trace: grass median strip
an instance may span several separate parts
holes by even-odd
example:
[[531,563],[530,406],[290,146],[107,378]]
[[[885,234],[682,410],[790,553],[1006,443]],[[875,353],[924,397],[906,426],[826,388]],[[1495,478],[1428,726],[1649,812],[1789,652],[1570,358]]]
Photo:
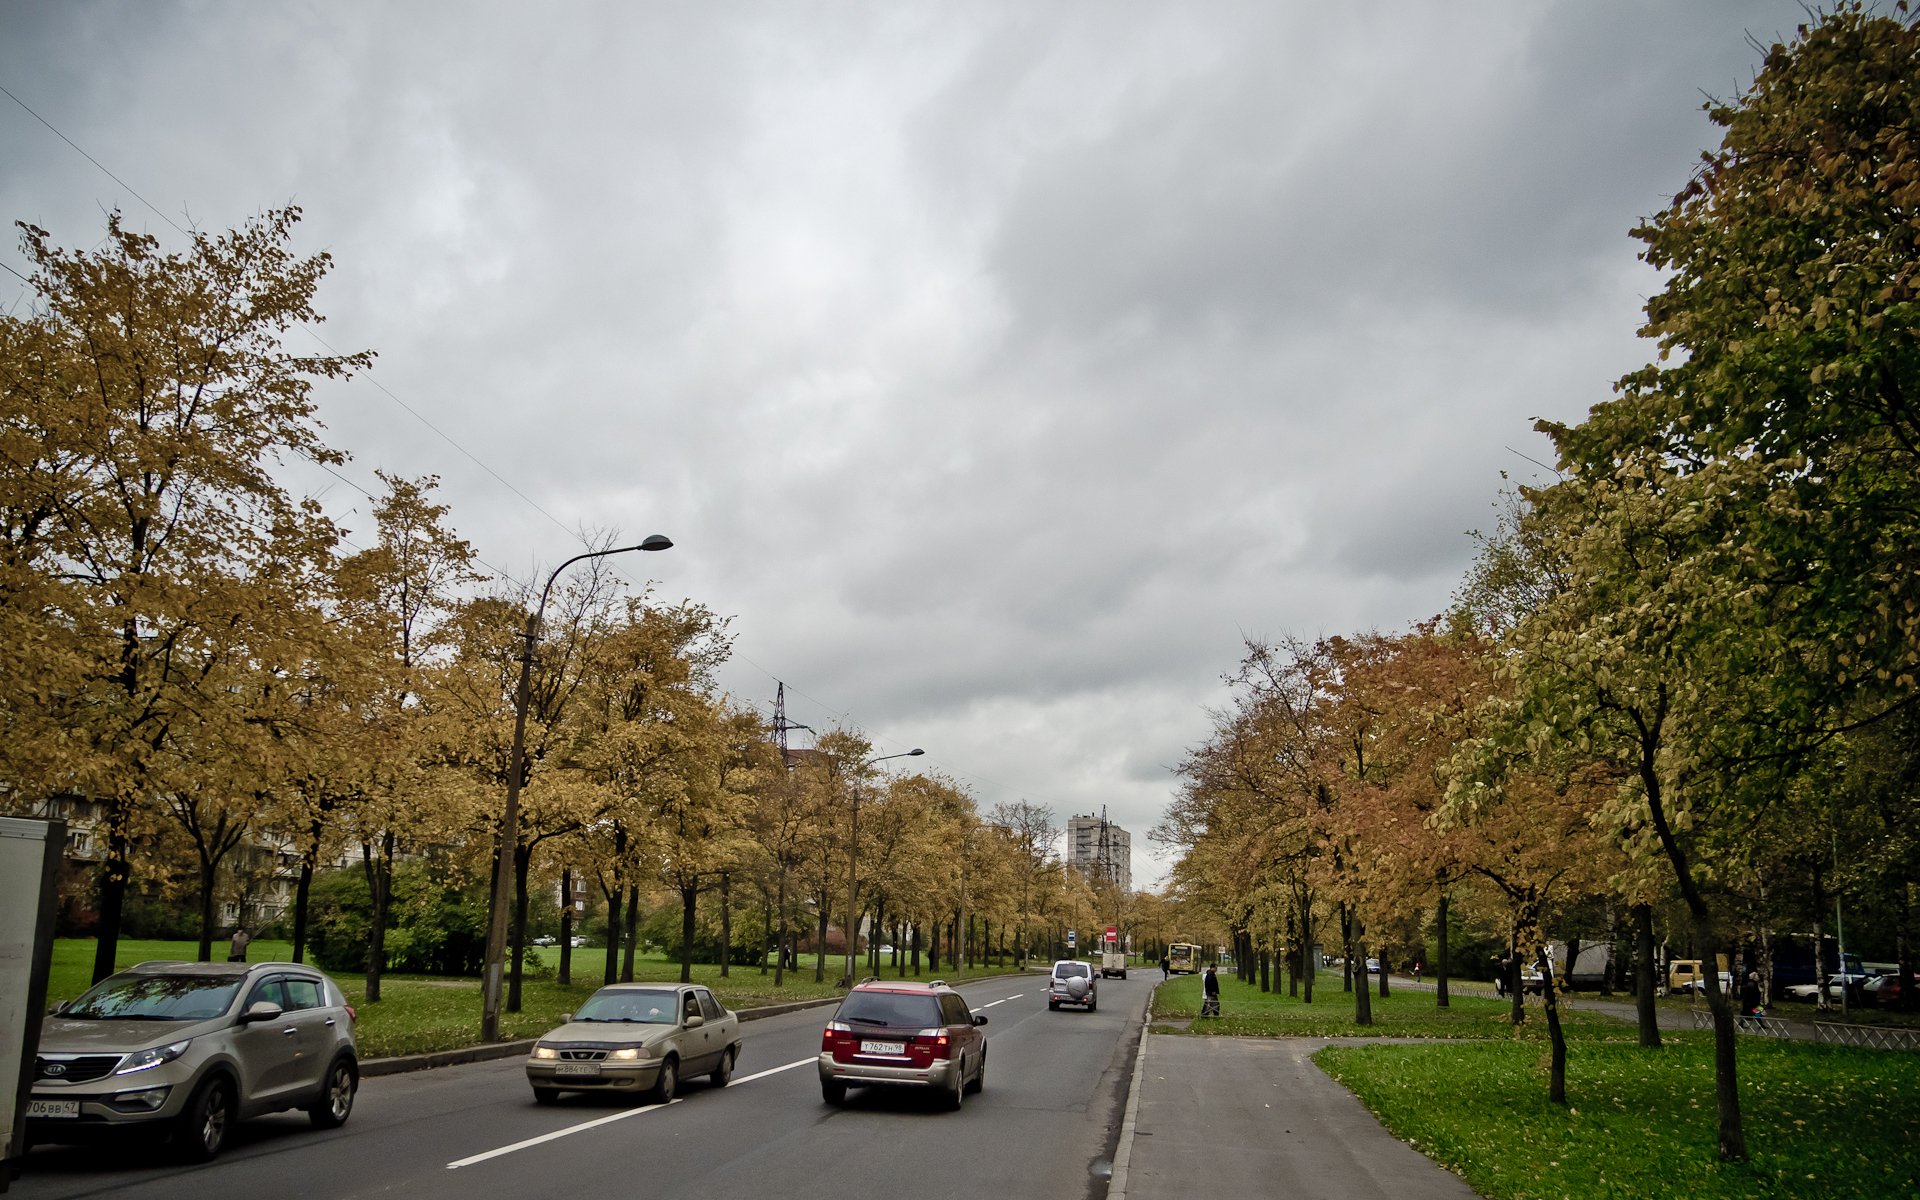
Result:
[[[1342,990],[1338,972],[1323,972],[1316,978],[1313,1004],[1279,991],[1265,993],[1230,976],[1219,976],[1222,1017],[1199,1018],[1202,984],[1199,976],[1185,976],[1157,985],[1152,1007],[1155,1032],[1208,1036],[1376,1036],[1519,1040],[1546,1039],[1545,1019],[1538,998],[1527,999],[1528,1020],[1517,1033],[1510,1020],[1510,1002],[1477,996],[1453,996],[1447,1008],[1437,1008],[1433,991],[1398,990],[1385,997],[1370,994],[1373,1024],[1363,1026],[1354,1022],[1354,995]],[[1611,1016],[1562,1006],[1561,1017],[1568,1039],[1635,1041],[1633,1024]],[[1168,1020],[1191,1020],[1184,1029],[1162,1023]]]
[[1717,1162],[1713,1060],[1709,1034],[1666,1035],[1661,1050],[1591,1041],[1574,1046],[1568,1061],[1568,1105],[1549,1103],[1543,1046],[1512,1041],[1465,1044],[1330,1046],[1315,1054],[1315,1063],[1357,1094],[1391,1132],[1452,1170],[1490,1200],[1572,1197],[1597,1200],[1684,1196],[1701,1200],[1838,1200],[1843,1197],[1915,1195],[1920,1183],[1920,1056],[1800,1043],[1742,1042],[1739,1059],[1741,1103],[1752,1160],[1734,1165]]

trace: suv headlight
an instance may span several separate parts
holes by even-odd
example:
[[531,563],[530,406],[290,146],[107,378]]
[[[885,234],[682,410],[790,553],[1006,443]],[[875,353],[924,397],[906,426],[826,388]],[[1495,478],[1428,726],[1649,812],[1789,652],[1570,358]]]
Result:
[[192,1039],[188,1039],[159,1047],[139,1051],[127,1056],[115,1070],[115,1075],[124,1075],[152,1068],[175,1060],[185,1053]]

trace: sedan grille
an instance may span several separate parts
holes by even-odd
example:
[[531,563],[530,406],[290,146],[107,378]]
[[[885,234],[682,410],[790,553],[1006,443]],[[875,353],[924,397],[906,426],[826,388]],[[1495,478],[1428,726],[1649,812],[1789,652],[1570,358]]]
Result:
[[93,1056],[37,1057],[35,1067],[35,1081],[83,1083],[106,1077],[122,1059],[122,1055],[97,1055]]
[[597,1050],[581,1049],[567,1049],[559,1051],[559,1059],[574,1061],[598,1061],[606,1059],[608,1051],[601,1049]]

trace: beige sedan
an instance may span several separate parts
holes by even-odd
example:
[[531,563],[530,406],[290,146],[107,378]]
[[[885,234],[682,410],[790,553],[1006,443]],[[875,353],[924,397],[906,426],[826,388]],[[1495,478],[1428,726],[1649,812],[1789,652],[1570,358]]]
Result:
[[706,988],[695,984],[617,984],[599,989],[565,1024],[541,1038],[526,1061],[527,1075],[538,1103],[553,1103],[563,1091],[615,1091],[625,1094],[645,1094],[650,1102],[663,1103],[674,1099],[680,1079],[706,1074],[716,1086],[725,1086],[730,1080],[742,1046],[737,1015],[723,1008]]

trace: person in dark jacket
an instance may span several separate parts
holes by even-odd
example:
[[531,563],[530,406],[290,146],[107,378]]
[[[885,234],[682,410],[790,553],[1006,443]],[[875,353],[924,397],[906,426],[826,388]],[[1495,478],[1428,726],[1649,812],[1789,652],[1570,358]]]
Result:
[[1163,974],[1163,981],[1170,979],[1170,957],[1163,954],[1159,964]]
[[1753,1016],[1761,1005],[1760,975],[1756,972],[1750,972],[1741,987],[1740,998],[1742,1015]]
[[1220,1016],[1219,983],[1215,966],[1210,964],[1206,969],[1203,976],[1203,990],[1204,996],[1201,1016]]

